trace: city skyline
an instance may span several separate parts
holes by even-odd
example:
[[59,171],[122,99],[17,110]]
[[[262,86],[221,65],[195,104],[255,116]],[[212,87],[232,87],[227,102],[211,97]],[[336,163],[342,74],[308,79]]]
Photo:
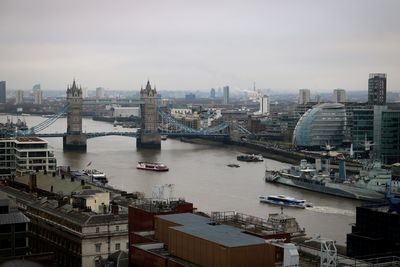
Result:
[[400,69],[399,54],[396,50],[400,39],[399,25],[400,21],[396,13],[400,6],[399,1],[383,1],[378,4],[374,1],[337,1],[329,3],[310,1],[295,3],[287,1],[273,2],[255,1],[246,4],[232,1],[191,3],[176,1],[166,3],[152,2],[121,2],[117,5],[104,1],[56,3],[49,1],[3,1],[0,5],[0,56],[3,62],[0,66],[1,80],[7,81],[7,88],[26,89],[39,82],[46,88],[64,90],[74,76],[84,86],[90,88],[102,87],[123,90],[137,89],[149,79],[159,88],[167,90],[195,90],[199,88],[206,90],[228,84],[233,91],[251,88],[254,80],[259,88],[293,91],[302,88],[326,92],[338,87],[351,91],[368,89],[368,74],[375,72],[388,73],[388,91],[397,91],[400,87],[400,78],[397,74]]

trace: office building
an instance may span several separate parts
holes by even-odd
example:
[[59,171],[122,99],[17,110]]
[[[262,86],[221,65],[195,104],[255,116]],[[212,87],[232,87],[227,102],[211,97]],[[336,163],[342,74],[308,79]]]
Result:
[[0,201],[0,258],[3,258],[13,256],[18,256],[27,254],[29,252],[28,239],[28,227],[29,219],[21,212],[17,209],[16,203],[12,203],[10,199],[6,198],[6,196],[1,196]]
[[390,206],[386,204],[357,207],[356,210],[356,223],[352,227],[352,232],[347,235],[347,256],[361,258],[365,258],[369,259],[374,258],[382,257],[394,256],[400,256],[400,233],[399,228],[400,214],[400,209],[399,204],[392,203]]
[[185,100],[192,100],[196,99],[196,95],[193,93],[189,93],[185,95]]
[[0,103],[6,103],[6,82],[4,81],[0,81]]
[[354,152],[356,155],[359,154],[363,157],[368,157],[373,147],[369,144],[373,144],[374,135],[373,127],[374,117],[374,113],[372,109],[354,109],[352,112],[351,119],[352,123],[351,128],[351,136],[353,147]]
[[298,100],[298,104],[303,105],[308,103],[309,101],[310,103],[310,90],[308,89],[300,89],[299,92]]
[[261,114],[266,115],[268,115],[270,112],[270,101],[269,96],[265,95],[261,97],[260,98],[260,110]]
[[224,86],[223,89],[223,104],[229,104],[229,86]]
[[346,91],[343,89],[334,89],[333,91],[332,102],[337,103],[345,103],[347,101],[346,96]]
[[396,110],[388,110],[387,106],[383,106],[375,105],[374,108],[374,119],[373,123],[374,143],[373,151],[374,153],[374,157],[380,161],[385,164],[390,164],[400,162],[400,133],[399,129],[400,121],[400,111]]
[[387,86],[386,74],[382,73],[371,73],[370,75],[369,73],[368,88],[368,104],[371,105],[385,105],[386,103],[386,84]]
[[15,104],[22,104],[24,101],[24,91],[22,90],[18,90],[17,89],[16,94]]
[[48,172],[56,171],[56,160],[53,153],[48,146],[48,142],[38,137],[18,137],[16,138],[4,138],[0,140],[0,159],[1,163],[0,168],[0,178],[10,177],[17,173],[22,173],[39,170],[45,170]]
[[38,89],[40,90],[36,90],[34,93],[34,104],[41,105],[42,103],[43,94],[42,90]]
[[32,88],[32,93],[34,96],[36,91],[41,90],[41,85],[39,84],[35,84]]
[[96,99],[103,99],[105,95],[105,91],[103,87],[99,87],[97,88],[96,89]]
[[346,128],[346,112],[343,104],[335,103],[323,103],[315,106],[304,113],[297,123],[293,135],[293,144],[300,147],[313,148],[318,149],[329,144],[333,146],[341,146],[345,138]]
[[[78,266],[93,267],[98,266],[113,253],[120,251],[128,251],[128,231],[127,227],[128,219],[128,214],[109,213],[107,208],[105,213],[96,213],[87,209],[83,211],[76,206],[77,200],[72,200],[72,205],[59,200],[48,200],[45,198],[40,201],[33,202],[27,206],[27,215],[31,221],[31,227],[30,231],[32,235],[31,247],[34,253],[53,251],[55,254],[58,266]],[[83,193],[82,198],[87,200],[90,195],[90,193]]]
[[216,92],[214,88],[211,88],[210,93],[210,97],[211,99],[215,99],[216,97]]

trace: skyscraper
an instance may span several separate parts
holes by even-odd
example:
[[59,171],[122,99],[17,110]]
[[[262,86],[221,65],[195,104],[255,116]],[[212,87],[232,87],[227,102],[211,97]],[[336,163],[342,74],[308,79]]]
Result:
[[342,103],[346,102],[346,91],[343,89],[334,89],[333,91],[332,102],[337,103]]
[[38,89],[39,90],[34,91],[34,104],[41,105],[42,103],[43,93],[42,95],[42,90]]
[[260,112],[264,115],[266,115],[270,113],[270,103],[269,96],[265,95],[261,97],[260,98]]
[[0,103],[6,103],[6,82],[4,81],[0,81]]
[[385,105],[386,103],[386,74],[382,73],[371,73],[369,74],[368,87],[368,104],[373,105]]
[[210,97],[211,99],[215,99],[216,95],[216,92],[214,88],[211,88],[210,93]]
[[310,90],[308,89],[300,89],[299,92],[298,104],[302,104],[300,105],[307,104],[309,101],[310,103]]
[[24,91],[22,90],[17,90],[16,93],[16,97],[15,104],[20,104],[24,102]]
[[223,89],[223,104],[229,104],[229,86],[224,86]]
[[100,99],[104,98],[104,89],[103,87],[99,87],[97,88],[96,89],[96,99]]

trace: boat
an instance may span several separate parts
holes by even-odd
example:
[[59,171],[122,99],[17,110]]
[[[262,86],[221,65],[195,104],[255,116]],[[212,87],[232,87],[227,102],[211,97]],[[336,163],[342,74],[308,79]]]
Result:
[[165,164],[159,163],[140,162],[139,162],[138,161],[137,168],[137,169],[153,171],[168,171],[169,169]]
[[273,204],[283,206],[299,208],[304,209],[307,207],[312,207],[313,205],[305,200],[299,200],[295,198],[283,195],[273,195],[269,196],[260,196],[259,199],[260,202],[263,203]]
[[237,164],[236,164],[227,164],[228,167],[232,167],[237,168],[241,166]]
[[165,141],[166,139],[167,141],[167,135],[161,135],[161,140]]
[[97,181],[103,184],[104,184],[108,183],[108,179],[106,178],[106,174],[103,172],[99,171],[95,169],[89,169],[87,170],[83,170],[83,175],[90,176],[88,177],[92,178],[92,181]]
[[237,156],[237,160],[241,161],[250,162],[262,162],[263,160],[263,156],[260,154],[257,155],[253,154],[245,154]]
[[305,229],[300,227],[295,217],[290,216],[284,213],[283,212],[283,207],[281,207],[281,213],[275,213],[269,214],[267,222],[267,225],[273,229],[277,232],[283,232],[288,233],[293,237],[298,237],[305,236]]
[[301,160],[300,166],[293,166],[289,169],[279,171],[265,170],[265,181],[267,182],[276,183],[299,188],[317,192],[327,194],[343,197],[373,202],[384,200],[385,194],[374,190],[367,187],[363,187],[359,184],[352,183],[347,180],[338,180],[330,174],[326,174],[318,172],[316,170],[312,165],[308,164],[306,160]]

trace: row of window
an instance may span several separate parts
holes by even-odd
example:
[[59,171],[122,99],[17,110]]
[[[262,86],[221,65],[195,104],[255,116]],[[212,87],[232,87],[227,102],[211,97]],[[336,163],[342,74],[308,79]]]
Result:
[[[96,243],[95,246],[95,251],[99,253],[101,252],[101,247],[102,243]],[[115,251],[121,250],[121,244],[119,243],[115,243]],[[126,245],[126,250],[130,249],[129,248],[129,242],[127,242]]]

